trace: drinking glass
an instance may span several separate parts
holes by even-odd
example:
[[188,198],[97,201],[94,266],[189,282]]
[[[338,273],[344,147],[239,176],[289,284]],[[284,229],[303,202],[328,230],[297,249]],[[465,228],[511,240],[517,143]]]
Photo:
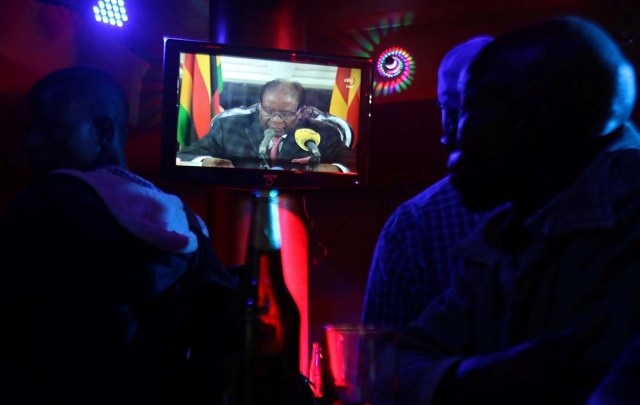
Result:
[[369,325],[355,324],[330,324],[324,326],[324,335],[327,359],[325,370],[327,377],[326,389],[331,397],[342,405],[388,405],[393,403],[393,391],[395,376],[395,356],[396,334],[391,330]]

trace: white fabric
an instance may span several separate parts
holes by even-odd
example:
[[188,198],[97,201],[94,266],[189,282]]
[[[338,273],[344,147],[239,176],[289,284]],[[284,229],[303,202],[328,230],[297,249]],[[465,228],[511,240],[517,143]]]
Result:
[[[115,167],[105,167],[85,172],[68,169],[57,171],[72,175],[86,182],[100,195],[112,214],[123,227],[142,240],[163,250],[174,253],[192,253],[198,248],[197,236],[190,230],[182,202],[177,196],[165,193],[147,181],[124,169]],[[205,234],[207,234],[206,227],[202,220],[198,218]]]

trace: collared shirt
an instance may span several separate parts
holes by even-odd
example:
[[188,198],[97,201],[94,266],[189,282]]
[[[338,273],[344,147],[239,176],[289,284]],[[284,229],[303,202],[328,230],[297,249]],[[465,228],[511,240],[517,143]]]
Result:
[[[513,212],[508,208],[496,214],[462,249],[466,264],[450,290],[422,313],[419,319],[410,326],[404,335],[400,357],[400,390],[406,403],[430,404],[437,386],[449,368],[461,358],[503,351],[527,340],[588,324],[595,318],[606,316],[606,329],[600,339],[588,348],[584,356],[585,362],[605,370],[616,358],[626,343],[640,331],[640,137],[633,126],[628,125],[573,184],[531,217],[514,233],[510,222]],[[503,243],[512,240],[517,235],[520,243]],[[510,381],[500,381],[505,387]],[[587,391],[596,387],[584,386]],[[553,366],[542,364],[541,368]]]
[[461,258],[452,256],[451,249],[487,218],[489,214],[472,213],[461,206],[458,194],[453,188],[446,177],[399,206],[386,222],[379,236],[370,268],[362,317],[364,323],[375,324],[399,330],[416,318],[429,303],[449,286],[451,274],[462,266]]

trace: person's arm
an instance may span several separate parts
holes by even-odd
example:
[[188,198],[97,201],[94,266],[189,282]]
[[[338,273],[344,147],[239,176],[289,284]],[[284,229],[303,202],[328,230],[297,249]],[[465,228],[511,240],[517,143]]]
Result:
[[573,325],[555,333],[528,340],[516,345],[495,352],[478,353],[472,348],[476,339],[475,324],[473,320],[473,301],[466,293],[460,278],[456,277],[455,285],[433,303],[404,331],[398,353],[399,405],[411,404],[444,405],[477,403],[506,404],[533,404],[548,403],[551,398],[556,398],[562,403],[570,403],[580,397],[587,398],[583,388],[596,380],[599,371],[596,364],[591,363],[583,356],[602,336],[607,322],[603,317],[595,318],[587,324]]
[[363,323],[380,325],[400,330],[418,315],[424,299],[422,281],[417,272],[425,271],[418,266],[418,253],[413,247],[418,245],[410,242],[419,240],[416,212],[405,205],[401,205],[387,220],[378,238],[369,271],[364,303],[361,317]]
[[436,404],[435,396],[438,386],[446,383],[451,374],[455,375],[455,370],[462,360],[473,337],[473,321],[471,317],[472,312],[469,308],[469,300],[461,294],[459,289],[452,287],[431,303],[415,321],[411,322],[403,332],[398,347],[398,405],[421,404],[429,405]]
[[584,399],[589,392],[584,387],[595,384],[599,375],[599,366],[585,359],[585,353],[601,338],[607,322],[603,317],[582,325],[567,327],[559,332],[529,340],[516,346],[498,352],[473,356],[463,359],[448,380],[438,388],[436,395],[436,403],[449,404],[465,404],[478,399],[497,404],[532,403],[544,403],[554,398],[561,403],[575,403],[576,398]]
[[350,149],[341,139],[337,129],[326,124],[320,131],[321,140],[318,146],[321,153],[321,162],[316,166],[315,170],[319,171],[336,172],[350,172],[356,169],[355,165],[356,161],[355,156],[355,151]]
[[214,121],[207,135],[190,145],[185,147],[178,151],[176,155],[178,164],[183,162],[192,163],[199,163],[203,166],[210,167],[233,167],[233,163],[224,156],[224,150],[221,142],[223,132],[222,119]]

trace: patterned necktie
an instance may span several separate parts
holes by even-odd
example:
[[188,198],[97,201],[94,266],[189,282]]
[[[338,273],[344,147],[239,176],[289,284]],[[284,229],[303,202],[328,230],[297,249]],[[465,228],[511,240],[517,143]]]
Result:
[[270,158],[272,163],[275,163],[278,155],[279,149],[279,143],[280,143],[282,139],[281,135],[276,137],[272,138],[272,146],[270,150]]

